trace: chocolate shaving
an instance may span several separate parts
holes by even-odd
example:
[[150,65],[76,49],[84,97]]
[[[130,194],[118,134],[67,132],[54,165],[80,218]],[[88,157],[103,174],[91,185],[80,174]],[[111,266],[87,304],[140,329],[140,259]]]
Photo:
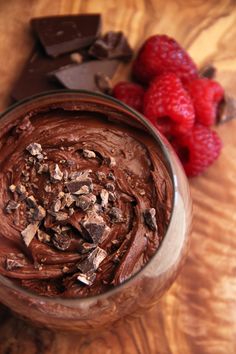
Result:
[[220,103],[218,113],[217,120],[217,124],[222,124],[235,118],[236,118],[236,100],[234,97],[227,95],[225,95],[224,100]]
[[78,264],[77,265],[78,269],[83,273],[85,274],[86,273],[97,270],[99,266],[102,262],[107,256],[107,252],[101,248],[97,246],[83,261]]
[[83,274],[82,273],[77,276],[77,280],[78,280],[84,284],[90,286],[91,286],[96,278],[96,273],[90,272],[89,273]]
[[63,251],[67,250],[70,246],[71,242],[71,237],[67,234],[66,233],[62,234],[57,234],[56,232],[52,238],[53,245],[59,250]]
[[42,152],[42,149],[41,144],[36,143],[32,143],[26,147],[26,149],[32,156],[36,156]]
[[123,218],[122,211],[118,208],[114,207],[109,211],[109,215],[110,217],[112,222],[117,223],[123,222]]
[[106,94],[111,95],[112,93],[112,84],[111,79],[105,74],[100,72],[96,74],[95,75],[95,81],[96,85],[100,91]]
[[126,38],[122,32],[121,31],[119,32],[109,31],[102,37],[96,40],[90,48],[89,50],[89,54],[99,59],[117,59],[130,60],[133,54],[133,52]]
[[88,213],[87,217],[80,223],[83,228],[84,232],[83,231],[82,236],[90,241],[92,240],[96,244],[102,241],[105,230],[106,225],[103,218],[96,213],[96,212],[93,211]]
[[5,208],[6,212],[9,214],[10,214],[14,211],[19,208],[20,204],[15,201],[11,200],[7,203],[7,204]]
[[38,225],[40,224],[36,223],[30,223],[21,233],[22,237],[27,247],[28,247],[36,234],[39,226]]
[[147,225],[152,231],[156,231],[157,229],[156,214],[156,209],[154,208],[148,208],[150,209],[146,209],[143,214],[144,215],[144,219]]
[[92,158],[96,158],[96,155],[94,151],[86,149],[83,150],[83,155],[84,157],[89,159]]
[[61,181],[63,177],[63,173],[60,169],[58,165],[59,164],[55,164],[55,165],[49,167],[49,171],[50,175],[52,181],[55,182]]

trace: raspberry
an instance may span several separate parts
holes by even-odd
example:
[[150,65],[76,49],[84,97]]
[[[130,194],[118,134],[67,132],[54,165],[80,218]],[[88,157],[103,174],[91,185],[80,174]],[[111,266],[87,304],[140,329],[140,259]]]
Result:
[[218,106],[224,95],[224,91],[221,85],[215,81],[210,79],[204,78],[200,78],[192,81],[186,84],[186,88],[191,96],[195,110],[196,116],[196,120],[200,123],[204,125],[209,126],[216,124],[217,110]]
[[118,82],[113,89],[113,96],[118,99],[125,103],[136,110],[140,112],[142,112],[143,106],[143,101],[144,91],[143,87],[137,84],[126,82]]
[[183,48],[173,39],[165,35],[154,35],[145,41],[139,52],[137,57],[134,62],[132,71],[134,76],[137,80],[142,82],[147,83],[156,76],[165,73],[170,72],[174,73],[178,76],[184,81],[188,81],[197,77],[197,69],[195,64],[191,58]]
[[193,127],[195,115],[193,105],[190,97],[179,78],[173,73],[164,74],[154,79],[144,96],[144,115],[153,123],[155,127],[168,137],[170,135],[174,135],[185,134]]
[[222,143],[219,137],[216,132],[211,130],[207,127],[200,124],[196,124],[192,130],[187,134],[176,138],[173,143],[173,146],[177,153],[182,163],[186,173],[188,177],[193,177],[198,175],[201,173],[217,159],[220,153],[222,147]]

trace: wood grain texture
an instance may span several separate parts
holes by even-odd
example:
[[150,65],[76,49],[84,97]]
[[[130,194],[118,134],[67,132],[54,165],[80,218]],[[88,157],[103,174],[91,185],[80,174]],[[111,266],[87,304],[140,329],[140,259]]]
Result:
[[[140,318],[131,323],[124,321],[117,327],[95,335],[79,336],[71,336],[35,329],[13,316],[6,310],[0,308],[0,353],[22,354],[45,353],[69,354],[78,353],[151,354],[155,353],[166,354],[190,353],[205,354],[236,354],[236,213],[235,209],[236,195],[236,145],[235,140],[236,120],[221,126],[217,129],[224,143],[224,148],[220,158],[204,175],[191,181],[191,187],[194,204],[194,221],[190,253],[185,267],[178,279],[158,306]],[[85,1],[51,0],[9,0],[0,2],[0,110],[4,109],[9,101],[9,92],[33,45],[33,40],[29,32],[28,21],[31,17],[50,14],[61,14],[91,12],[101,12],[103,16],[103,29],[123,30],[128,36],[131,44],[136,48],[151,34],[165,33],[175,37],[190,53],[199,65],[212,61],[218,70],[218,78],[230,93],[236,95],[236,26],[236,1],[166,0],[118,0],[89,0]],[[115,80],[128,77],[129,65],[121,66]]]

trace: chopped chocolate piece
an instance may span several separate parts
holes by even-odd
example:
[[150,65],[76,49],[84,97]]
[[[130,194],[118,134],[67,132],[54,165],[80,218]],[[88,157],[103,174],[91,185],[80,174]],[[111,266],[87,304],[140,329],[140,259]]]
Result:
[[54,164],[54,165],[49,167],[50,176],[52,181],[55,182],[61,181],[63,177],[63,173],[60,169],[58,165],[59,164]]
[[100,193],[101,200],[101,204],[103,208],[106,208],[108,204],[108,200],[109,194],[107,190],[106,189],[102,189]]
[[96,278],[96,273],[92,273],[93,272],[89,273],[83,274],[82,273],[77,276],[77,280],[78,280],[84,284],[90,286],[91,286]]
[[146,209],[143,214],[144,215],[144,219],[147,225],[151,230],[156,231],[157,229],[156,214],[156,209],[154,208],[148,208],[150,209]]
[[33,219],[36,221],[40,221],[44,219],[46,215],[46,211],[43,207],[39,205],[39,206],[36,207],[33,214]]
[[26,189],[24,185],[20,184],[15,188],[17,189],[15,189],[18,194],[21,195],[25,195],[26,193]]
[[106,160],[108,161],[108,164],[111,168],[112,167],[116,166],[116,162],[114,157],[110,157]]
[[40,153],[36,156],[36,157],[39,162],[43,161],[44,157],[44,155]]
[[78,195],[83,194],[88,194],[92,189],[92,179],[90,178],[86,178],[88,179],[81,180],[77,179],[66,183],[66,186],[68,190],[70,193]]
[[79,15],[71,15],[51,16],[31,19],[31,24],[45,51],[49,56],[56,57],[62,54],[66,53],[89,46],[100,34],[101,22],[101,16],[98,14],[81,14]]
[[50,185],[46,185],[44,188],[44,190],[48,193],[49,193],[53,190],[52,189]]
[[33,156],[35,156],[41,153],[42,151],[42,149],[41,144],[36,143],[32,143],[26,147],[26,150]]
[[77,64],[81,64],[83,61],[83,57],[80,53],[76,52],[72,53],[70,55],[71,60]]
[[80,223],[83,228],[86,232],[83,232],[82,236],[86,239],[91,240],[95,243],[100,243],[103,239],[103,237],[105,230],[106,225],[103,218],[93,211],[89,212],[86,218]]
[[85,180],[89,178],[89,174],[93,171],[91,170],[86,170],[82,171],[77,171],[70,173],[69,178],[72,180]]
[[36,234],[39,226],[38,222],[36,223],[32,223],[27,226],[21,233],[23,239],[27,247],[28,247]]
[[92,158],[96,158],[96,156],[95,152],[90,150],[84,149],[83,151],[83,155],[84,157],[89,159]]
[[107,190],[113,192],[115,191],[115,185],[112,183],[108,182],[105,187],[106,187]]
[[216,69],[213,65],[209,64],[207,65],[206,65],[199,70],[199,75],[206,78],[212,79],[214,78],[216,73]]
[[115,181],[116,179],[113,173],[111,172],[109,172],[108,177],[108,179]]
[[49,169],[48,164],[44,163],[45,164],[39,165],[39,167],[37,171],[38,174],[47,173]]
[[33,195],[30,195],[30,196],[26,198],[26,201],[30,209],[31,208],[37,208],[38,206],[36,201]]
[[227,95],[225,95],[223,102],[220,103],[217,118],[217,124],[222,124],[235,118],[236,118],[236,101],[235,97]]
[[60,199],[56,199],[58,200],[55,200],[52,207],[53,207],[53,211],[56,212],[58,212],[60,209],[62,204]]
[[55,217],[57,221],[64,221],[68,219],[68,214],[64,212],[59,211],[59,212],[56,213]]
[[22,268],[24,265],[20,262],[18,261],[20,260],[9,258],[7,257],[5,262],[5,266],[6,270],[10,271],[13,270],[20,268]]
[[51,238],[51,236],[45,232],[39,229],[38,228],[37,234],[38,240],[41,242],[46,243],[50,242]]
[[108,200],[111,202],[117,201],[116,200],[117,198],[115,193],[111,192],[109,192]]
[[133,52],[126,38],[122,32],[120,32],[108,31],[102,38],[98,38],[89,49],[89,54],[99,59],[119,59],[128,60],[132,58]]
[[69,216],[72,216],[73,215],[75,211],[74,208],[70,207],[72,208],[69,208]]
[[66,233],[62,234],[57,234],[56,232],[52,238],[53,245],[59,250],[63,251],[67,250],[70,246],[71,242],[71,237],[67,234]]
[[73,62],[69,55],[65,55],[57,58],[53,60],[45,55],[41,49],[37,48],[31,55],[20,76],[14,87],[11,95],[15,100],[19,100],[24,98],[41,92],[53,90],[59,90],[63,88],[58,82],[54,80],[50,80],[48,74],[53,71],[65,66],[73,64]]
[[97,246],[88,256],[88,257],[78,264],[77,265],[78,268],[81,272],[86,273],[97,270],[99,266],[106,257],[107,256],[107,252],[101,248]]
[[92,91],[99,91],[95,81],[95,75],[98,73],[105,73],[108,77],[112,78],[118,66],[119,62],[116,60],[106,60],[104,61],[94,60],[78,65],[70,65],[66,67],[62,68],[51,73],[53,77],[61,83],[65,88],[72,89],[84,89]]
[[62,191],[61,190],[58,194],[58,198],[61,199],[65,196],[65,193]]
[[69,207],[73,204],[75,200],[70,193],[65,193],[62,199],[61,204],[61,206],[62,210],[65,206]]
[[13,194],[16,190],[16,186],[13,184],[9,186],[9,189]]
[[14,211],[19,208],[20,204],[15,201],[11,200],[7,203],[7,204],[5,208],[6,212],[9,214],[10,214]]
[[111,219],[111,221],[115,223],[119,223],[124,221],[123,217],[122,212],[119,208],[114,207],[113,206],[109,212],[109,215]]
[[96,73],[95,76],[95,82],[98,89],[103,93],[110,95],[112,94],[112,84],[111,80],[108,76],[103,73]]
[[143,190],[139,190],[139,194],[142,196],[143,196],[147,193]]
[[95,204],[96,200],[96,196],[90,193],[91,194],[79,196],[76,200],[76,206],[83,210],[84,211],[88,210],[91,206]]

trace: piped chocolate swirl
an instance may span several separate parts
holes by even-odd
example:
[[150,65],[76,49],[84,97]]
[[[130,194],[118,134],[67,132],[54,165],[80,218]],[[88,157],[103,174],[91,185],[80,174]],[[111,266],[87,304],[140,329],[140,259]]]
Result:
[[107,120],[106,112],[95,113],[88,110],[77,112],[72,110],[49,109],[28,116],[2,133],[0,149],[0,217],[1,221],[0,236],[0,273],[15,280],[19,285],[39,294],[47,296],[77,297],[92,296],[106,291],[123,282],[142,268],[156,252],[166,232],[170,217],[173,193],[171,180],[160,152],[154,139],[145,132],[120,122]]

